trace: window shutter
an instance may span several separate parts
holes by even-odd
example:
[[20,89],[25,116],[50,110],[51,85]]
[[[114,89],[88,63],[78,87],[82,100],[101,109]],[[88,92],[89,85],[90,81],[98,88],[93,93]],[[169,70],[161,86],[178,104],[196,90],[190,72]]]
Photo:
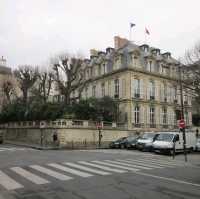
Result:
[[140,98],[144,99],[144,94],[143,81],[144,80],[140,79]]
[[134,79],[132,77],[131,82],[131,86],[130,84],[131,90],[131,98],[134,98]]
[[147,121],[146,122],[148,126],[150,123],[150,107],[147,107],[146,111],[146,115]]
[[162,108],[160,108],[160,115],[159,113],[160,119],[160,125],[163,125],[163,120],[162,116],[163,116],[162,112]]
[[132,124],[136,123],[135,122],[135,113],[134,115],[135,111],[134,112],[135,108],[135,105],[133,105],[132,108]]
[[145,88],[147,88],[146,92],[147,100],[151,99],[150,98],[150,85],[148,81],[147,87]]
[[155,100],[158,101],[159,101],[159,86],[158,82],[155,82]]
[[123,98],[122,89],[122,79],[119,79],[119,98]]
[[144,120],[145,114],[144,112],[145,110],[143,106],[140,106],[140,114],[139,112],[140,116],[140,123],[143,124],[144,124]]

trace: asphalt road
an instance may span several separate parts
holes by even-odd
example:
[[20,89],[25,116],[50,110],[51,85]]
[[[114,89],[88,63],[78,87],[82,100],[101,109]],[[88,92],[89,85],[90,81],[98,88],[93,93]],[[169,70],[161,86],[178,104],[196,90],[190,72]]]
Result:
[[200,154],[190,154],[188,157],[188,163],[185,163],[183,155],[176,156],[175,160],[168,156],[157,155],[146,152],[119,150],[86,150],[80,151],[52,150],[36,150],[28,148],[18,147],[7,145],[0,145],[0,199],[103,199],[142,199],[146,198],[151,199],[184,199],[200,199]]

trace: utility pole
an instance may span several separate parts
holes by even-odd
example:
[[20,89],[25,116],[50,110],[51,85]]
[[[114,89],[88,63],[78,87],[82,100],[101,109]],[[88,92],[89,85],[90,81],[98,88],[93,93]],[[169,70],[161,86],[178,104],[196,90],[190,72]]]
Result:
[[[180,89],[181,105],[181,117],[180,119],[184,121],[184,111],[183,96],[183,91],[182,78],[182,74],[181,65],[179,65],[179,81]],[[187,162],[187,157],[186,144],[186,140],[185,129],[185,125],[182,129],[181,127],[183,135],[183,146],[184,152],[185,162]]]

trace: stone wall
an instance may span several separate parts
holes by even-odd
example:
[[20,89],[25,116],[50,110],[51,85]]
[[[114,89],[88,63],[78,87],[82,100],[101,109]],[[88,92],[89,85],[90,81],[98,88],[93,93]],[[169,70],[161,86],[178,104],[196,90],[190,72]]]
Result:
[[[27,144],[35,144],[43,146],[57,146],[61,148],[76,149],[94,148],[98,147],[99,141],[99,131],[96,129],[81,129],[71,128],[73,129],[67,128],[6,128],[8,129],[4,129],[5,137],[5,141],[12,141],[21,142]],[[129,131],[125,130],[102,130],[101,132],[102,136],[101,143],[101,147],[108,147],[108,144],[112,141],[118,139],[118,138],[130,135],[134,135],[134,132]],[[58,136],[58,140],[57,142],[53,142],[53,136],[54,132],[56,132]]]

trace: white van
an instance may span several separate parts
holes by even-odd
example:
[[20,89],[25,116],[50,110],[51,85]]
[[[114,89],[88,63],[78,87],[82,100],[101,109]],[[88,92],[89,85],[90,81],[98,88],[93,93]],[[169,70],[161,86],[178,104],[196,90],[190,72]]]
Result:
[[[181,132],[159,132],[159,134],[156,139],[153,143],[153,151],[161,153],[168,153],[172,154],[174,145],[175,145],[175,152],[182,152],[183,150],[183,133]],[[186,149],[189,151],[191,151],[195,149],[196,137],[194,132],[187,132],[185,133],[186,137]]]

